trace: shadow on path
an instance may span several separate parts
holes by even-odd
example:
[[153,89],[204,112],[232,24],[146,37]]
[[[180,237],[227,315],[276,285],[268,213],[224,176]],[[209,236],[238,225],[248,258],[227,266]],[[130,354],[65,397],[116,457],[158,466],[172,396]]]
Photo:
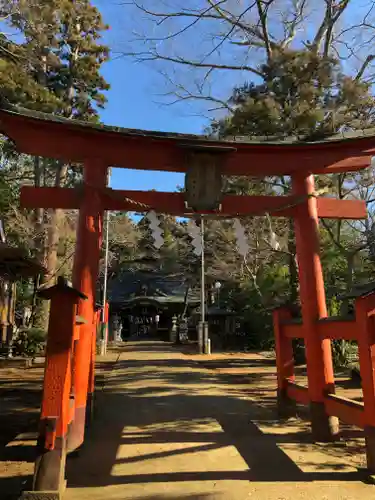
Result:
[[[81,450],[78,458],[68,459],[69,488],[101,487],[115,485],[209,481],[296,482],[329,481],[359,481],[364,478],[362,472],[347,472],[345,443],[330,444],[332,461],[322,462],[314,472],[304,472],[278,445],[298,443],[301,450],[312,445],[309,429],[305,426],[301,431],[279,432],[280,424],[275,414],[275,393],[269,389],[270,381],[274,384],[274,373],[269,371],[262,372],[262,365],[268,367],[270,360],[243,360],[237,365],[260,368],[245,377],[255,379],[261,388],[245,387],[225,374],[205,369],[209,365],[217,367],[218,363],[205,362],[203,366],[178,354],[165,344],[153,346],[139,344],[124,346],[124,352],[113,373],[106,382],[105,389],[97,395],[98,413],[87,445]],[[229,467],[232,454],[228,453],[228,468],[225,460],[208,462],[207,471],[194,458],[194,454],[222,452],[220,457],[233,447],[242,458],[244,465],[240,470]],[[151,470],[148,464],[171,459],[180,460],[186,456],[186,470],[161,470],[157,467]],[[198,496],[178,496],[179,499],[209,498],[210,494]],[[263,433],[260,428],[264,423],[271,432]],[[141,497],[149,500],[169,497],[168,496]],[[342,455],[342,464],[332,459]],[[251,399],[257,395],[256,402]]]

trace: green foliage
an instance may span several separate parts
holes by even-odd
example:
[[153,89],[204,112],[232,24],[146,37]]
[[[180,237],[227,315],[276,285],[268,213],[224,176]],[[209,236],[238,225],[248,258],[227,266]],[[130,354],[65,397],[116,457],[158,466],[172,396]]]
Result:
[[[108,85],[100,72],[102,65],[109,57],[109,49],[100,42],[101,33],[106,29],[99,12],[88,0],[73,2],[69,0],[0,0],[0,13],[8,30],[16,30],[21,36],[16,38],[0,34],[0,96],[15,104],[68,117],[98,122],[98,110],[105,105]],[[224,119],[213,122],[211,132],[220,137],[239,135],[251,137],[276,138],[320,139],[343,130],[354,130],[372,127],[374,123],[374,101],[369,84],[344,74],[337,60],[332,57],[323,57],[313,50],[282,50],[273,46],[272,53],[259,70],[260,81],[249,82],[234,89],[230,102],[233,113]],[[243,220],[252,248],[246,259],[239,258],[231,221],[207,220],[205,233],[207,282],[209,288],[217,279],[222,282],[222,304],[229,306],[243,317],[248,347],[269,348],[273,343],[272,321],[269,308],[275,301],[294,300],[297,286],[293,227],[283,219],[270,222],[264,217]],[[143,268],[139,260],[145,259],[148,270],[182,275],[189,287],[198,287],[200,277],[200,259],[193,254],[185,222],[178,222],[172,217],[163,216],[161,226],[164,232],[165,244],[159,251],[155,251],[148,224],[143,218],[137,225],[125,214],[119,214],[112,219],[110,227],[110,264],[112,273],[120,272],[122,268]],[[369,259],[362,232],[360,239],[358,226],[330,222],[321,230],[322,258],[330,314],[339,314],[342,305],[334,296],[339,292],[346,290],[352,281],[373,273],[375,258]],[[3,155],[0,173],[0,209],[9,229],[8,236],[14,241],[33,248],[29,232],[22,233],[20,227],[26,227],[26,216],[18,222],[14,213],[20,182],[27,176],[33,184],[54,185],[63,166],[49,159],[41,165],[13,152],[3,144]],[[225,192],[238,194],[269,195],[287,194],[290,189],[289,178],[253,179],[237,177],[226,180]],[[346,177],[321,177],[316,184],[343,198],[353,193],[357,198],[365,184],[357,173]],[[43,342],[40,330],[21,331],[15,346],[16,352],[36,354]],[[349,346],[335,343],[334,350],[336,362],[345,362]],[[35,244],[42,253],[46,247],[44,238],[51,228],[42,225]],[[282,247],[280,251],[270,247],[269,236],[274,230]],[[70,166],[64,182],[73,185],[77,179],[74,166]],[[68,237],[64,236],[64,241],[59,243],[59,256],[66,258]],[[370,226],[366,231],[366,239],[373,241],[373,232]],[[41,217],[43,222],[48,219],[45,213]],[[29,293],[25,286],[23,298]],[[348,273],[348,262],[353,268]]]
[[[0,99],[22,107],[86,121],[99,122],[99,110],[105,106],[106,101],[105,92],[109,87],[101,73],[102,64],[109,59],[109,48],[101,43],[101,35],[108,27],[104,24],[99,11],[89,0],[74,2],[70,0],[0,0],[0,15],[4,32],[0,35]],[[20,184],[26,182],[36,186],[72,186],[81,179],[75,165],[66,165],[53,159],[29,158],[14,151],[10,142],[3,142],[1,146],[0,191],[3,195],[0,208],[4,207],[1,216],[5,226],[8,242],[26,247],[47,269],[46,281],[53,281],[57,270],[68,270],[72,255],[71,227],[74,227],[74,215],[50,210],[36,210],[33,215],[18,208],[18,193]],[[42,312],[33,315],[36,324],[45,324],[48,313],[48,304],[44,303],[36,308]]]
[[15,356],[34,357],[41,353],[44,347],[46,339],[45,331],[37,328],[32,328],[28,329],[23,329],[19,331],[13,343],[13,355]]
[[332,353],[334,366],[341,367],[346,367],[350,365],[353,360],[357,358],[358,354],[358,347],[356,343],[357,342],[353,342],[344,340],[333,340],[332,343]]
[[15,193],[13,189],[11,184],[7,180],[7,179],[2,170],[0,170],[0,214],[4,214],[9,211],[10,208],[15,201]]
[[[331,56],[326,57],[307,47],[303,50],[282,50],[275,46],[270,57],[260,68],[261,81],[247,83],[235,88],[229,101],[233,112],[223,119],[212,122],[211,133],[219,137],[224,137],[240,135],[268,140],[291,138],[302,140],[316,140],[342,131],[364,129],[374,126],[374,98],[369,84],[344,74],[338,61]],[[246,220],[247,231],[255,243],[253,250],[258,253],[258,257],[248,257],[251,272],[242,276],[240,289],[233,294],[245,312],[249,332],[256,331],[255,341],[259,346],[269,331],[269,314],[263,313],[272,302],[294,301],[298,287],[293,226],[281,220],[272,220],[272,227],[284,251],[278,254],[266,251],[262,242],[267,236],[267,226],[254,227]],[[374,271],[368,250],[372,248],[373,223],[368,220],[366,230],[359,224],[340,221],[325,221],[321,228],[321,250],[329,313],[335,315],[348,312],[350,304],[338,301],[336,296],[350,288],[355,281],[369,280]],[[317,189],[325,188],[332,195],[342,199],[353,196],[368,199],[373,198],[371,187],[373,180],[371,175],[359,173],[317,177]],[[227,191],[238,194],[290,194],[290,180],[286,177],[261,180],[257,179],[235,178],[228,183]],[[343,363],[350,346],[334,343],[335,362]],[[247,294],[245,300],[242,295],[245,289]]]
[[233,114],[224,119],[213,123],[213,132],[221,136],[236,135],[261,136],[278,138],[283,137],[298,137],[308,139],[318,139],[337,132],[343,128],[361,129],[373,126],[374,120],[374,99],[370,91],[370,85],[342,74],[338,61],[330,57],[325,57],[308,50],[297,51],[293,50],[275,51],[271,60],[262,66],[263,81],[258,84],[251,82],[235,88],[229,103],[235,108]]
[[45,2],[17,0],[13,1],[1,0],[0,5],[0,12],[7,26],[22,34],[24,40],[19,44],[12,42],[3,35],[0,39],[0,45],[4,48],[0,53],[0,86],[2,90],[2,96],[13,103],[38,110],[56,113],[68,117],[96,121],[98,117],[97,109],[104,107],[106,100],[103,92],[110,87],[100,73],[101,66],[108,58],[109,48],[99,43],[102,31],[108,28],[103,22],[99,12],[88,0],[73,3],[69,0],[49,0]]

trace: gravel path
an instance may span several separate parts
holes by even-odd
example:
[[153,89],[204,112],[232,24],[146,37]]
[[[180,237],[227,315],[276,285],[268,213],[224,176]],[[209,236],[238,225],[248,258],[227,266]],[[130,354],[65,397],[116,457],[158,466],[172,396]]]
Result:
[[343,439],[335,444],[319,445],[311,443],[307,422],[299,418],[281,424],[274,414],[276,378],[273,361],[256,354],[205,357],[183,354],[163,343],[139,342],[125,345],[114,370],[108,373],[104,388],[97,393],[97,414],[90,438],[77,457],[68,459],[68,488],[65,500],[85,500],[126,499],[161,500],[216,499],[243,500],[249,498],[263,500],[348,500],[372,498],[375,494],[375,487],[363,483],[363,473],[357,468],[363,464],[363,441],[355,428],[344,428]]

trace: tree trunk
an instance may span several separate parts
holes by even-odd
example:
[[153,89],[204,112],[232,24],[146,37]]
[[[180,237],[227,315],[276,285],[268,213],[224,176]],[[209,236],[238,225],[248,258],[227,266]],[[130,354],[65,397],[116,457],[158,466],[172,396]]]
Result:
[[[44,209],[40,208],[36,208],[34,213],[35,247],[35,255],[38,261],[43,265],[45,265],[46,257],[46,250],[44,218]],[[34,280],[34,294],[35,300],[33,304],[32,318],[32,326],[36,328],[40,328],[46,331],[47,329],[47,321],[45,308],[46,308],[47,301],[42,301],[37,298],[36,293],[40,285],[40,276],[37,276]],[[35,187],[41,187],[43,184],[43,172],[42,161],[40,157],[34,157],[34,183]]]
[[[38,286],[51,286],[55,284],[58,255],[58,249],[60,234],[60,227],[63,214],[63,210],[59,209],[48,209],[49,218],[45,236],[40,244],[43,249],[43,260],[47,272],[41,279]],[[41,328],[46,330],[48,325],[49,307],[49,301],[37,301],[37,313],[34,320],[34,326]],[[66,178],[68,166],[57,162],[56,167],[55,181],[54,183],[55,187],[61,187]]]
[[[345,366],[348,361],[347,353],[348,341],[344,340],[338,340],[334,342],[334,360],[338,366]],[[354,267],[354,263],[355,253],[347,253],[346,256],[347,263],[346,284],[346,292],[350,291],[353,285]],[[340,309],[341,316],[346,316],[350,314],[349,307],[349,299],[345,298],[342,302]]]
[[[57,266],[58,250],[60,235],[60,228],[63,217],[63,210],[59,209],[50,209],[49,212],[50,216],[47,239],[48,243],[48,250],[46,258],[46,263],[47,273],[44,282],[51,286],[55,284],[56,278],[55,274]],[[55,182],[55,187],[60,187],[64,184],[67,175],[68,165],[64,165],[59,162],[56,167]]]
[[288,247],[289,257],[288,261],[289,273],[289,300],[291,304],[295,304],[298,300],[298,290],[299,286],[298,271],[296,256],[295,235],[294,228],[294,224],[292,218],[289,222]]
[[183,310],[182,317],[185,317],[187,312],[188,306],[188,296],[190,288],[190,285],[187,285],[185,292],[184,299],[184,306]]
[[[355,254],[353,253],[347,253],[346,256],[347,263],[346,282],[346,292],[348,292],[352,289],[353,285],[354,269],[354,260]],[[341,314],[341,315],[346,316],[349,314],[349,299],[345,298],[342,302],[340,310]]]

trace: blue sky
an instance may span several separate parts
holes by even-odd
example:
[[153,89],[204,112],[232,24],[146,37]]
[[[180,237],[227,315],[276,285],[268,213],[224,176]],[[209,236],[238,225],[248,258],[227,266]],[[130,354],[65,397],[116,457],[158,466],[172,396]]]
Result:
[[[123,57],[115,57],[103,66],[102,74],[111,85],[111,89],[107,94],[108,102],[105,110],[100,113],[103,123],[131,128],[192,133],[201,133],[207,123],[206,119],[194,113],[194,104],[186,106],[178,104],[173,106],[162,104],[160,96],[163,86],[163,81],[161,76],[151,68],[142,64],[134,63],[131,59]],[[134,171],[127,169],[112,169],[111,187],[121,189],[153,189],[167,191],[175,191],[177,185],[183,185],[184,180],[182,174],[163,172]],[[106,0],[97,0],[93,2],[100,10],[105,22],[111,26],[110,30],[104,34],[103,42],[115,49],[127,40],[129,29],[129,21],[126,17],[126,8]]]
[[[127,51],[136,32],[153,37],[165,36],[169,32],[175,31],[176,25],[166,25],[164,21],[161,28],[147,22],[139,11],[130,5],[132,1],[114,0],[92,0],[101,12],[104,20],[111,28],[103,34],[103,40],[112,50],[112,59],[103,66],[102,73],[111,86],[111,90],[107,93],[108,101],[106,109],[100,113],[102,121],[107,124],[139,129],[194,133],[201,134],[209,122],[204,116],[204,109],[201,102],[191,101],[168,106],[161,94],[169,90],[164,79],[157,70],[165,70],[169,75],[172,68],[149,63],[145,64],[136,63],[131,59],[117,54]],[[183,185],[183,175],[174,173],[142,171],[134,171],[123,169],[113,169],[111,184],[113,188],[175,191],[177,185]],[[209,22],[200,27],[196,26],[193,31],[188,31],[181,41],[159,42],[167,47],[167,53],[183,53],[206,54],[217,43],[211,39],[211,27]],[[209,77],[212,93],[224,98],[228,96],[235,85],[250,79],[254,80],[254,75],[237,71],[222,71]],[[212,57],[216,57],[228,64],[238,64],[239,58],[243,58],[243,48],[239,49],[233,44],[214,51]],[[314,4],[311,20],[304,27],[299,38],[306,39],[311,29],[312,36],[321,21],[322,5]],[[344,16],[355,24],[358,16],[362,16],[368,0],[354,0]],[[195,79],[194,72],[190,67],[184,67],[175,80],[194,86]],[[150,8],[166,10],[163,0],[150,0],[145,4]],[[257,66],[257,53],[253,52],[250,62],[252,66]],[[171,0],[168,5],[181,4],[184,0]],[[272,28],[277,32],[279,23],[278,19]],[[148,49],[138,42],[138,50]],[[295,43],[300,44],[298,37]],[[216,33],[218,28],[215,22]],[[190,6],[194,4],[192,0]]]

